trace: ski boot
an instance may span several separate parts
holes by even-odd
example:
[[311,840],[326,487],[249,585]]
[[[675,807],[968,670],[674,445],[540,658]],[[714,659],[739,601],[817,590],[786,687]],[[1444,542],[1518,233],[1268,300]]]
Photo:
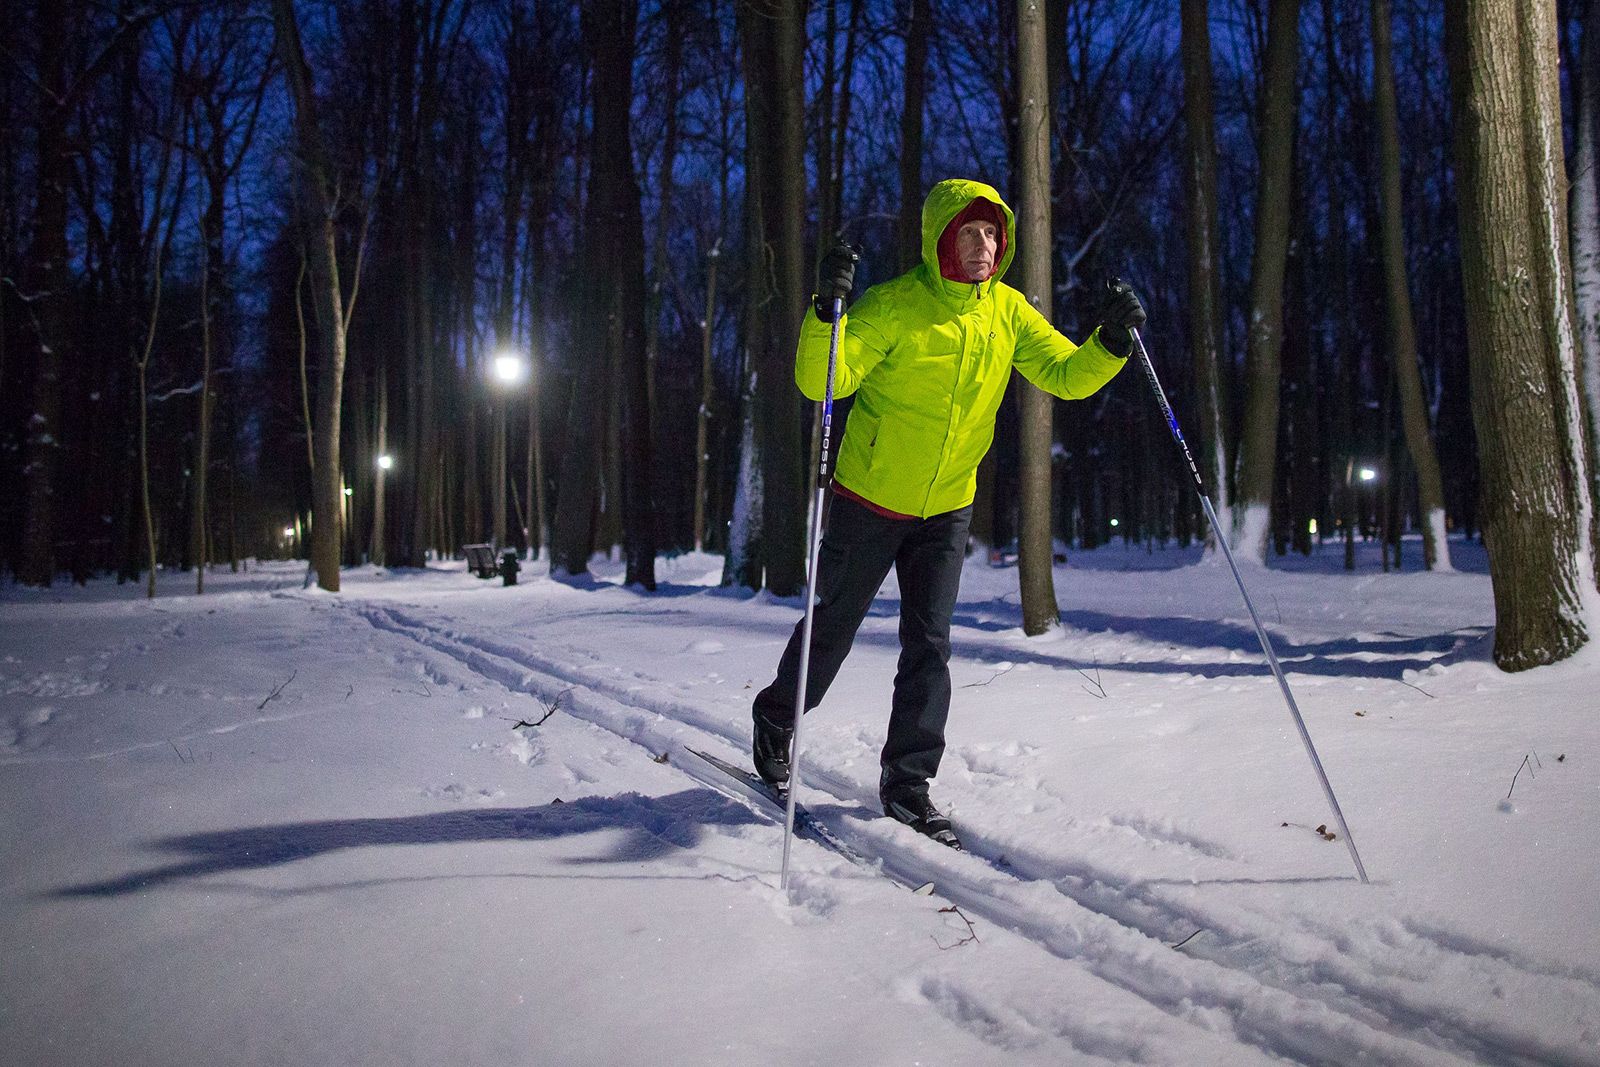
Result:
[[753,716],[754,723],[752,751],[754,767],[759,777],[780,792],[787,790],[790,777],[790,764],[793,728],[772,723],[758,713]]
[[885,814],[940,843],[959,851],[965,851],[953,829],[950,820],[936,808],[925,789],[902,788],[880,793],[880,797]]

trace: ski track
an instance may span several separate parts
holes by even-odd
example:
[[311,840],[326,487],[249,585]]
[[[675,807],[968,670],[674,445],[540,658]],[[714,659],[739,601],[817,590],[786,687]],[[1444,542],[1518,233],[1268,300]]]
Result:
[[[967,857],[907,836],[888,820],[853,818],[875,798],[850,776],[813,763],[803,767],[803,786],[831,795],[845,810],[810,801],[812,814],[842,838],[911,882],[935,879],[938,895],[1139,997],[1180,1020],[1212,1030],[1222,1016],[1238,1038],[1266,1054],[1311,1063],[1443,1064],[1462,1061],[1600,1065],[1600,1026],[1592,1014],[1600,993],[1600,972],[1553,966],[1443,927],[1408,918],[1324,922],[1201,897],[1192,887],[1127,881],[1093,862],[1091,849],[1038,849],[964,824]],[[688,688],[614,666],[592,652],[540,642],[541,652],[514,641],[459,630],[447,619],[428,619],[392,606],[348,606],[374,627],[424,646],[513,692],[560,704],[564,711],[646,749],[652,757],[715,739],[739,761],[749,744],[738,718],[712,712],[694,701],[660,693]],[[1210,864],[1208,875],[1248,877],[1251,869],[1218,845],[1138,819],[1118,818],[1111,825]],[[999,1024],[993,1016],[945,985],[922,991],[931,1004]],[[1433,992],[1443,974],[1448,988],[1475,987],[1477,1009],[1468,1014]],[[1519,1011],[1519,1003],[1560,1004],[1567,1025],[1552,1027]],[[1198,928],[1204,933],[1182,951],[1168,946]]]

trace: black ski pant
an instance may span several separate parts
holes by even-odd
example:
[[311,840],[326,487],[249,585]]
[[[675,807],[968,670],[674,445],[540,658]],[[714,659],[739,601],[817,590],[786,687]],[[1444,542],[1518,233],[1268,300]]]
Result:
[[[972,511],[971,506],[925,519],[896,519],[882,516],[853,500],[833,493],[820,551],[805,710],[817,707],[837,675],[858,630],[891,566],[895,568],[901,592],[899,638],[901,646],[886,743],[881,753],[881,792],[888,793],[903,789],[924,790],[941,763],[951,692],[949,669],[951,619],[956,600]],[[802,639],[803,619],[795,628],[782,655],[775,680],[755,697],[753,714],[777,725],[792,725]]]

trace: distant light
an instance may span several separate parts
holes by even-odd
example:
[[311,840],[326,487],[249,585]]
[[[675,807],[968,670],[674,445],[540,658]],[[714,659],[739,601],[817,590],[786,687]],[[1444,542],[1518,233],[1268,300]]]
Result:
[[1378,475],[1375,469],[1368,467],[1359,468],[1358,476],[1361,481],[1368,482],[1375,480]]
[[493,375],[500,383],[509,385],[518,383],[526,377],[528,370],[528,360],[518,352],[504,351],[495,356],[493,362]]
[[292,538],[295,533],[295,528],[292,526],[288,526],[284,528],[283,534],[286,538]]
[[348,497],[353,495],[353,489],[350,487],[345,487],[343,490],[344,495]]
[[376,464],[382,470],[391,470],[394,466],[394,458],[389,454],[384,454],[377,457]]
[[1115,527],[1120,526],[1120,520],[1116,518],[1112,518],[1110,521],[1110,526]]
[[1316,518],[1309,519],[1308,530],[1309,535],[1315,536],[1318,532],[1318,524]]

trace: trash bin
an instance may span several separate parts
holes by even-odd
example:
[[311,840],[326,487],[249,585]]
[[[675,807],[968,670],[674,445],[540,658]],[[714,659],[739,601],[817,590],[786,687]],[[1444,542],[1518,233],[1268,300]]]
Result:
[[520,565],[516,549],[512,548],[502,549],[500,559],[499,570],[505,586],[517,585],[517,575],[520,570]]

